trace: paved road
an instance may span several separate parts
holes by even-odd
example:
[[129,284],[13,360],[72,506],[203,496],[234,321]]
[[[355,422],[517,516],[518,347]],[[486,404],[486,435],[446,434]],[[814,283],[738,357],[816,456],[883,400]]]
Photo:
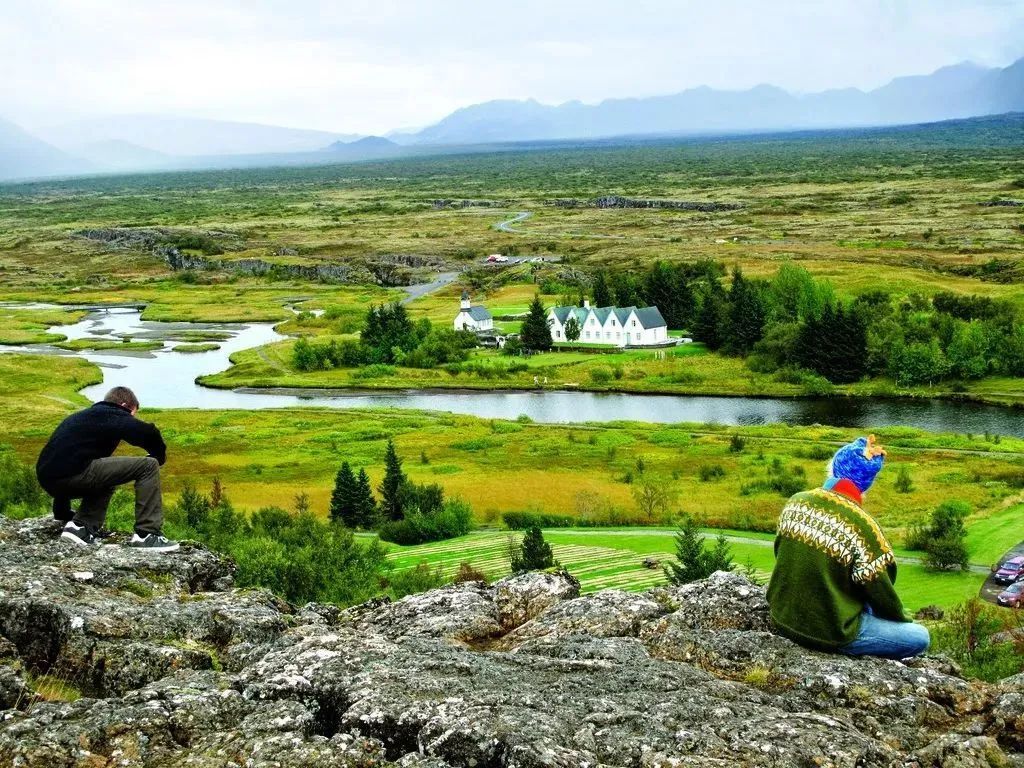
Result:
[[404,289],[408,294],[406,298],[402,299],[401,303],[405,304],[434,292],[451,283],[459,276],[460,272],[446,272],[438,274],[432,282],[406,286]]
[[[1005,589],[1007,585],[1001,585],[996,583],[994,579],[994,574],[990,573],[989,577],[982,586],[979,595],[984,600],[994,603],[996,602],[996,596]],[[1024,555],[1024,540],[1003,555],[998,562],[1001,563],[1010,558],[1019,555]]]
[[529,211],[518,212],[511,218],[494,224],[494,228],[501,232],[512,233],[523,233],[523,231],[514,227],[514,225],[527,219],[534,215]]

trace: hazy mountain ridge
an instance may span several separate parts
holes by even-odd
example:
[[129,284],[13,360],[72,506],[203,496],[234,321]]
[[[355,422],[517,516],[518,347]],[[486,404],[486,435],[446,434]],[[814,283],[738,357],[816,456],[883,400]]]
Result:
[[897,78],[883,87],[867,92],[849,88],[797,96],[773,85],[759,85],[746,91],[721,91],[703,86],[670,95],[645,98],[610,99],[591,106],[574,100],[554,107],[532,101],[495,100],[460,109],[407,139],[418,144],[457,143],[582,138],[665,133],[695,133],[723,131],[761,131],[918,123],[1024,110],[1024,58],[1004,69],[990,69],[967,63],[942,68],[930,74]]

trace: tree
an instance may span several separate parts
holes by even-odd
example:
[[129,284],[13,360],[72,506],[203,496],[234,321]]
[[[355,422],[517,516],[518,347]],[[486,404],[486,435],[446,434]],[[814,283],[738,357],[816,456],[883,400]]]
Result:
[[354,502],[354,515],[356,526],[366,529],[372,528],[377,512],[377,505],[372,492],[369,478],[364,468],[361,468],[356,479]]
[[381,496],[380,504],[382,516],[388,520],[401,520],[404,516],[404,510],[403,506],[404,498],[403,489],[408,481],[402,470],[402,463],[397,454],[393,441],[389,439],[387,445],[385,457],[385,473],[378,490]]
[[605,274],[603,270],[599,270],[595,276],[592,290],[593,302],[596,307],[606,307],[612,305],[612,297],[606,279]]
[[642,476],[639,482],[635,482],[631,487],[631,491],[638,508],[644,517],[649,521],[665,516],[675,498],[675,494],[668,486],[664,479],[643,475],[642,465],[638,464],[637,471]]
[[687,515],[683,519],[681,528],[676,535],[676,562],[667,562],[665,569],[667,579],[674,584],[684,584],[706,578],[716,571],[731,571],[734,567],[729,546],[723,535],[719,535],[715,547],[709,551],[705,548],[705,541],[692,517]]
[[196,531],[203,530],[208,520],[213,505],[208,497],[199,493],[194,484],[189,480],[185,484],[178,499],[178,506],[184,513],[185,521],[189,527]]
[[547,319],[547,315],[541,302],[539,294],[535,294],[529,309],[528,315],[521,328],[520,338],[525,348],[532,351],[546,351],[551,349],[552,343],[551,334]]
[[329,511],[331,520],[351,528],[357,527],[358,522],[357,503],[357,482],[356,477],[349,463],[345,460],[336,475],[334,488],[331,495]]
[[703,294],[694,324],[694,335],[697,340],[704,342],[708,349],[717,350],[725,343],[725,322],[726,304],[718,291],[706,290]]
[[296,342],[292,351],[292,363],[295,369],[301,371],[310,371],[315,370],[318,366],[318,357],[309,341],[304,337],[300,337]]
[[726,339],[728,350],[736,354],[746,355],[763,335],[765,320],[765,306],[758,286],[745,278],[738,266],[733,271],[733,279],[729,297],[728,331]]
[[579,322],[573,314],[568,320],[564,328],[566,339],[571,342],[575,342],[579,339],[581,332],[581,328]]
[[513,550],[511,561],[512,570],[516,573],[535,570],[544,570],[554,566],[553,552],[550,546],[544,539],[540,529],[536,527],[530,527],[524,536],[518,551]]
[[924,563],[930,568],[944,570],[958,568],[965,571],[968,567],[969,554],[966,545],[966,531],[963,520],[970,514],[970,507],[966,502],[951,500],[942,503],[933,511],[926,538]]

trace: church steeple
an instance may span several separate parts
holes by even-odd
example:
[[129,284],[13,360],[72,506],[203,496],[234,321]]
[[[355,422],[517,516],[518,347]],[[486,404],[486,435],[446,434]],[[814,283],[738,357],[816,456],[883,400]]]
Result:
[[461,296],[461,302],[460,306],[462,311],[469,311],[471,307],[470,295],[466,289],[463,289]]

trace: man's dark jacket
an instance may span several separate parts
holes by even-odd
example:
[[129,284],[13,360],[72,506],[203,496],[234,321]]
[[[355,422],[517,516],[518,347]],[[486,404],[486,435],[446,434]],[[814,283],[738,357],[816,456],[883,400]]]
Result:
[[111,456],[122,441],[144,449],[162,465],[166,459],[166,446],[157,427],[136,418],[119,405],[101,401],[86,409],[69,416],[56,428],[38,458],[36,472],[40,485],[53,496],[52,483],[78,475],[94,460]]

